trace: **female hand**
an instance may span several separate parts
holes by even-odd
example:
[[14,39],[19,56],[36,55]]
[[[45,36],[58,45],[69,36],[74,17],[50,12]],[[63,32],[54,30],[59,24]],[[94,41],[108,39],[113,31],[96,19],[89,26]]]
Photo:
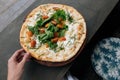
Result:
[[16,51],[15,52],[10,58],[8,61],[8,75],[7,80],[20,80],[22,74],[24,69],[24,66],[26,62],[30,57],[29,53],[24,53],[26,52],[22,49],[20,49]]

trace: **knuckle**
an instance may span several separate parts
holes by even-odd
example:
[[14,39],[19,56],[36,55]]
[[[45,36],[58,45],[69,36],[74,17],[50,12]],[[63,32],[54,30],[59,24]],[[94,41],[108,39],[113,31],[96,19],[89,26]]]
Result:
[[11,57],[8,61],[8,63],[11,63],[12,61]]
[[18,53],[20,51],[18,50],[13,53]]

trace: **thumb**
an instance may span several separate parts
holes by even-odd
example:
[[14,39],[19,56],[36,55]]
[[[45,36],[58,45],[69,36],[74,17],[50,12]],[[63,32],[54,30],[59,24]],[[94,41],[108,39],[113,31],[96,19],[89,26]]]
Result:
[[29,53],[25,53],[25,55],[23,57],[22,61],[20,62],[23,66],[29,58],[30,54]]

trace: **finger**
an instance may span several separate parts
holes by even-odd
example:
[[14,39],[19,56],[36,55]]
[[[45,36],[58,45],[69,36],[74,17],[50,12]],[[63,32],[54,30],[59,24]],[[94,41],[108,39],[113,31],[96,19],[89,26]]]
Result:
[[16,57],[19,56],[23,51],[24,53],[24,49],[20,49],[16,51],[15,52],[12,56],[11,58],[16,59],[14,58],[18,58]]
[[18,57],[17,55],[17,59],[21,59],[25,54],[26,53],[21,53]]
[[31,54],[27,53],[23,56],[23,58],[20,63],[22,65],[24,65],[27,60],[29,59],[30,55]]
[[[23,53],[25,54],[20,54],[17,59],[18,62],[21,62],[22,60],[24,55],[28,53]],[[28,56],[30,57],[26,60],[29,61],[30,61],[31,56]]]
[[[18,64],[19,63],[22,61],[24,55],[23,55],[21,56],[17,59]],[[29,62],[31,57],[31,55],[27,60],[27,62]],[[25,54],[26,54],[26,53],[25,52]]]
[[29,52],[29,59],[28,57],[27,62],[29,62],[30,61],[32,57],[31,56]]
[[18,63],[22,61],[20,60],[22,60],[25,53],[24,54],[20,54],[17,58],[17,61]]

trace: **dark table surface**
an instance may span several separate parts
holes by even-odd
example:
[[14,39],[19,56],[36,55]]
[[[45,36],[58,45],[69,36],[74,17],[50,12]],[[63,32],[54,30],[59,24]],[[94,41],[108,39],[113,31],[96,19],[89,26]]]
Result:
[[[84,17],[86,21],[87,27],[87,43],[88,43],[104,21],[108,15],[114,7],[118,1],[119,0],[98,0],[100,1],[92,0],[38,0],[34,3],[28,8],[19,16],[11,23],[7,26],[5,30],[3,30],[0,34],[0,80],[6,80],[7,74],[7,62],[9,58],[14,52],[16,50],[20,48],[22,48],[21,47],[19,43],[19,32],[22,24],[25,17],[30,11],[36,7],[41,4],[48,3],[57,3],[66,4],[72,6],[78,10]],[[67,66],[57,67],[49,67],[43,66],[33,61],[29,61],[25,66],[25,70],[22,78],[24,79],[22,80],[61,80],[62,78],[68,70],[70,68],[71,64],[65,65]]]
[[103,77],[96,73],[97,72],[93,69],[95,68],[92,66],[91,58],[92,60],[91,56],[93,53],[95,46],[96,48],[96,44],[98,44],[99,40],[100,42],[102,38],[103,39],[110,37],[115,37],[120,38],[120,21],[119,23],[120,19],[120,1],[119,1],[112,11],[104,22],[101,26],[99,30],[95,34],[90,41],[89,44],[86,45],[86,46],[79,56],[74,60],[74,65],[73,63],[69,70],[72,74],[73,75],[80,79],[81,80],[104,80],[101,78]]

